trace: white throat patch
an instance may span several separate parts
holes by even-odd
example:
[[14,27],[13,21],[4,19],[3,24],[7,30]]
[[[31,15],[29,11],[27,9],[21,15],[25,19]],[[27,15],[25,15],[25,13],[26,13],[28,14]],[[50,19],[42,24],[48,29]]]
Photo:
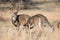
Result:
[[14,18],[13,16],[13,20],[16,20],[15,16]]

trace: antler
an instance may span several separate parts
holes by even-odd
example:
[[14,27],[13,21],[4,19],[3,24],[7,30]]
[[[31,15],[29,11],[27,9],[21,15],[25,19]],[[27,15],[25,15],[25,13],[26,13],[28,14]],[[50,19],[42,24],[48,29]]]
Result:
[[18,4],[16,11],[17,14],[18,12],[20,9],[19,10],[19,6]]
[[13,8],[10,8],[10,14],[13,13],[17,14],[19,10],[19,5],[17,5],[13,11]]

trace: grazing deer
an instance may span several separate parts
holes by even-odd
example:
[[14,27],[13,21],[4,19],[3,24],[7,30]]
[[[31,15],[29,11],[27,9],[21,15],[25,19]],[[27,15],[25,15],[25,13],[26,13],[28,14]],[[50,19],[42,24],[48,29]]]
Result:
[[26,26],[30,29],[34,28],[35,27],[41,27],[39,28],[50,27],[48,28],[52,31],[51,32],[53,31],[53,27],[52,26],[49,22],[47,18],[43,15],[42,14],[38,14],[36,15],[35,15],[29,18],[26,24]]
[[43,15],[42,14],[39,14],[35,15],[28,19],[27,23],[26,24],[27,27],[31,29],[34,27],[38,26],[42,28],[45,27],[49,27],[51,31],[53,31],[53,27],[52,26],[49,22],[47,18]]
[[27,21],[30,17],[30,16],[25,14],[17,15],[18,11],[18,10],[14,12],[12,12],[12,18],[11,16],[12,23],[16,28],[17,26],[17,29],[18,31],[20,26],[24,26],[27,22]]
[[31,38],[31,32],[34,32],[32,30],[36,31],[34,30],[36,30],[37,33],[39,33],[45,30],[43,28],[47,26],[48,27],[50,28],[51,32],[53,32],[53,28],[45,16],[41,14],[36,14],[38,15],[35,15],[29,18],[26,24],[27,29],[29,29],[29,33]]

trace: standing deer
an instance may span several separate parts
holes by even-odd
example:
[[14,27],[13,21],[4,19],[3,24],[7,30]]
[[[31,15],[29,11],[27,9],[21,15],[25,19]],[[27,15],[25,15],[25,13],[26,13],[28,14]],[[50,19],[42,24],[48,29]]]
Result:
[[40,27],[40,29],[44,28],[45,27],[50,27],[48,28],[52,31],[51,32],[53,31],[53,27],[52,26],[49,22],[47,18],[43,15],[42,14],[39,14],[35,15],[29,18],[26,24],[27,28],[31,29],[35,27]]
[[18,10],[14,12],[12,12],[12,18],[11,16],[12,23],[16,28],[17,26],[17,29],[18,31],[20,26],[24,26],[27,22],[27,21],[30,17],[30,16],[25,14],[17,15],[18,11]]
[[[38,14],[33,16],[29,18],[26,24],[27,29],[29,29],[30,32],[29,32],[30,33],[30,37],[31,37],[31,32],[32,32],[32,30],[34,30],[34,29],[37,30],[38,33],[42,31],[44,27],[49,27],[50,30],[51,30],[51,32],[53,32],[53,28],[45,16],[41,14]],[[33,29],[31,30],[31,29]]]

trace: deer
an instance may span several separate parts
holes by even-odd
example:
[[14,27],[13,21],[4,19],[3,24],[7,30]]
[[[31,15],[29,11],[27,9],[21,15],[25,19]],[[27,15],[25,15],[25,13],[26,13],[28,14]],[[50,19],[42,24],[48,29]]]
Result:
[[[31,35],[32,30],[31,32],[31,30],[35,28],[37,28],[38,33],[40,31],[44,29],[44,27],[48,27],[51,31],[52,33],[54,29],[53,27],[49,22],[47,18],[48,17],[43,16],[45,15],[39,14],[37,14],[29,18],[26,24],[26,28],[29,29],[30,33],[30,37]],[[39,31],[38,31],[38,30],[39,30]]]
[[23,14],[18,15],[18,10],[14,11],[16,12],[11,11],[12,16],[11,19],[12,23],[17,29],[19,31],[20,26],[24,26],[27,22],[27,20],[31,17],[29,15]]

